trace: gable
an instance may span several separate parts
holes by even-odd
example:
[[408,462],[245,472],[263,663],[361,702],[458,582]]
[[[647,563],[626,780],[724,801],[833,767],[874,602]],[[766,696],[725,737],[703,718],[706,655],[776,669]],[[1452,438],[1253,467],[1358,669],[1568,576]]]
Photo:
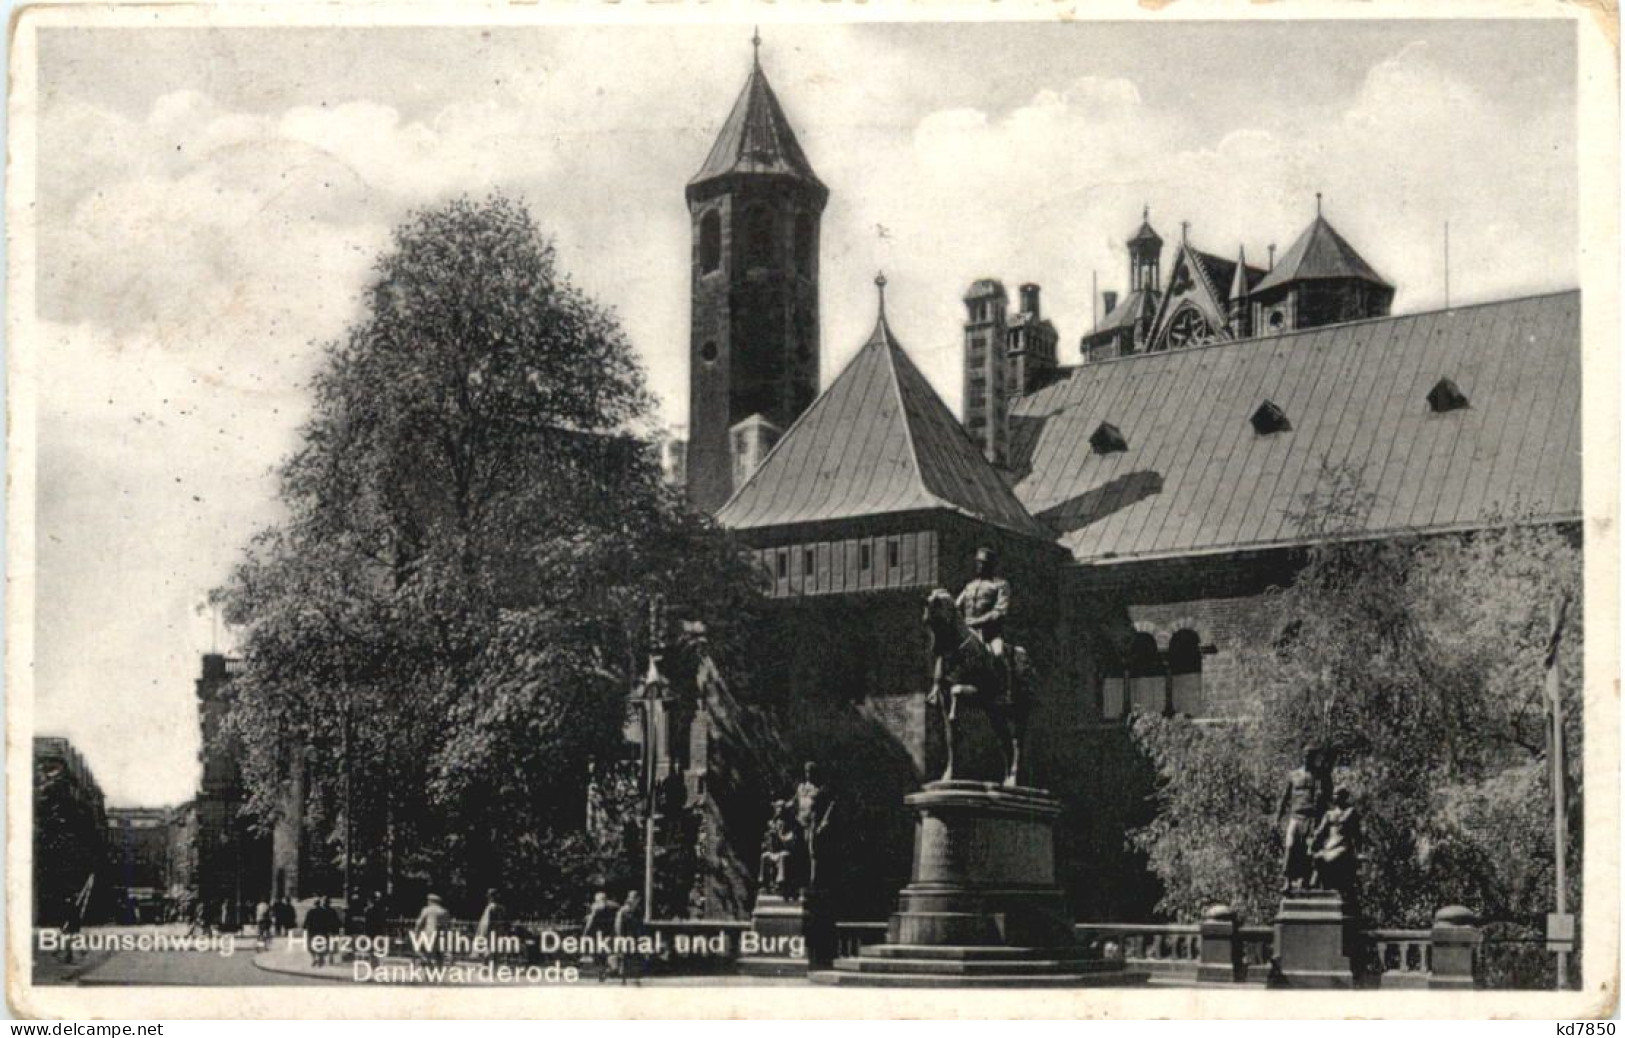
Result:
[[1167,289],[1160,301],[1149,339],[1148,352],[1202,345],[1227,338],[1227,316],[1222,296],[1192,248],[1181,246],[1169,276]]

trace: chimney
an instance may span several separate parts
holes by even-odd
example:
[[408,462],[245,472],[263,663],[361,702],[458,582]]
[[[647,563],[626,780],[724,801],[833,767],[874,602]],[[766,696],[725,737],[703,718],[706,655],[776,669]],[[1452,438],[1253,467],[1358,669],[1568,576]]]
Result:
[[1103,314],[1108,315],[1112,313],[1115,309],[1117,304],[1118,293],[1114,291],[1107,291],[1103,293],[1102,306]]
[[1268,247],[1268,269],[1272,271],[1275,264],[1276,245],[1272,243]]
[[1019,292],[1020,296],[1020,309],[1023,314],[1027,314],[1036,320],[1040,315],[1040,286],[1032,283],[1027,283],[1020,286]]

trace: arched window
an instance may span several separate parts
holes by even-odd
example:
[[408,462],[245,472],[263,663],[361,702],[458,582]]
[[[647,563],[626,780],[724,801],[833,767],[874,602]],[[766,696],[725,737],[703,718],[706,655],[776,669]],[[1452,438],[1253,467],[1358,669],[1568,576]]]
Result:
[[1202,699],[1202,662],[1199,636],[1192,630],[1183,629],[1174,634],[1170,640],[1167,657],[1172,713],[1197,717],[1203,716],[1204,706]]
[[1165,713],[1167,705],[1167,675],[1163,660],[1155,639],[1151,634],[1140,632],[1135,635],[1129,646],[1128,675],[1130,707],[1136,711],[1157,714]]
[[706,212],[701,218],[700,231],[700,263],[702,273],[712,273],[721,267],[722,236],[720,215],[713,209]]
[[797,271],[810,278],[814,272],[816,256],[816,231],[815,224],[810,214],[801,212],[796,218],[794,231],[795,237],[794,243]]
[[746,210],[745,217],[746,263],[749,267],[771,266],[773,262],[774,237],[773,212],[765,206],[757,206]]

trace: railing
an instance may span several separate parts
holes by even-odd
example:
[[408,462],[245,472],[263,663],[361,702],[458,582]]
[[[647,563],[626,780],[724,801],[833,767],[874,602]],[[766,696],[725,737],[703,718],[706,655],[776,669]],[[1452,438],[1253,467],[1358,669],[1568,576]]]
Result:
[[[1269,925],[1242,925],[1228,911],[1207,913],[1200,924],[1081,923],[1075,926],[1077,944],[1105,957],[1117,959],[1165,984],[1263,984],[1269,980],[1274,963],[1274,928]],[[1501,951],[1500,945],[1528,947],[1531,959],[1541,955],[1538,938],[1492,939],[1481,948],[1482,930],[1465,909],[1442,909],[1432,929],[1372,929],[1361,932],[1358,970],[1367,984],[1389,989],[1460,988],[1483,982],[1481,952]],[[748,920],[674,920],[649,923],[649,931],[664,936],[664,964],[683,973],[728,968],[741,953],[741,938],[752,926]],[[570,937],[583,931],[580,921],[515,920],[509,932],[527,940],[520,957],[530,961],[567,956],[558,951],[541,952],[539,936],[546,931]],[[888,924],[878,921],[849,921],[836,924],[836,954],[844,958],[858,955],[864,946],[885,943]],[[392,953],[410,955],[414,919],[396,918],[387,923]],[[479,924],[470,920],[449,920],[441,925],[441,931],[472,939]]]
[[1075,931],[1080,944],[1107,958],[1121,958],[1126,964],[1158,975],[1195,980],[1201,958],[1201,929],[1195,924],[1077,924]]
[[863,946],[884,943],[887,937],[888,927],[885,922],[842,922],[837,924],[837,957],[852,957],[858,955]]
[[1431,969],[1431,951],[1432,931],[1426,930],[1376,929],[1364,933],[1371,960],[1366,965],[1379,976],[1379,985],[1386,989],[1428,988]]

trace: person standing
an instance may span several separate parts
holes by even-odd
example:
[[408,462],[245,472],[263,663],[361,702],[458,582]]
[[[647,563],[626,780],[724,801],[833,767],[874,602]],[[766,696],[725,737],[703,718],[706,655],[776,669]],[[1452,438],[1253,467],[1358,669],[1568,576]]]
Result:
[[451,921],[451,913],[445,908],[439,895],[431,893],[427,897],[426,902],[414,925],[415,932],[424,936],[420,940],[420,946],[428,949],[427,957],[435,965],[443,964],[445,957],[443,942],[449,935],[449,925]]
[[340,919],[337,912],[331,907],[328,897],[321,895],[307,912],[304,923],[307,941],[311,954],[313,967],[320,967],[327,964],[330,956],[333,939],[340,931]]
[[[607,892],[600,890],[595,893],[587,914],[583,930],[584,936],[591,942],[614,936],[618,906],[608,899]],[[594,945],[591,957],[593,963],[598,969],[598,982],[603,982],[607,975],[607,956]]]
[[371,942],[372,949],[368,955],[368,961],[375,965],[380,955],[388,952],[390,945],[390,933],[388,909],[386,897],[382,891],[375,891],[368,903],[363,915],[364,929]]

